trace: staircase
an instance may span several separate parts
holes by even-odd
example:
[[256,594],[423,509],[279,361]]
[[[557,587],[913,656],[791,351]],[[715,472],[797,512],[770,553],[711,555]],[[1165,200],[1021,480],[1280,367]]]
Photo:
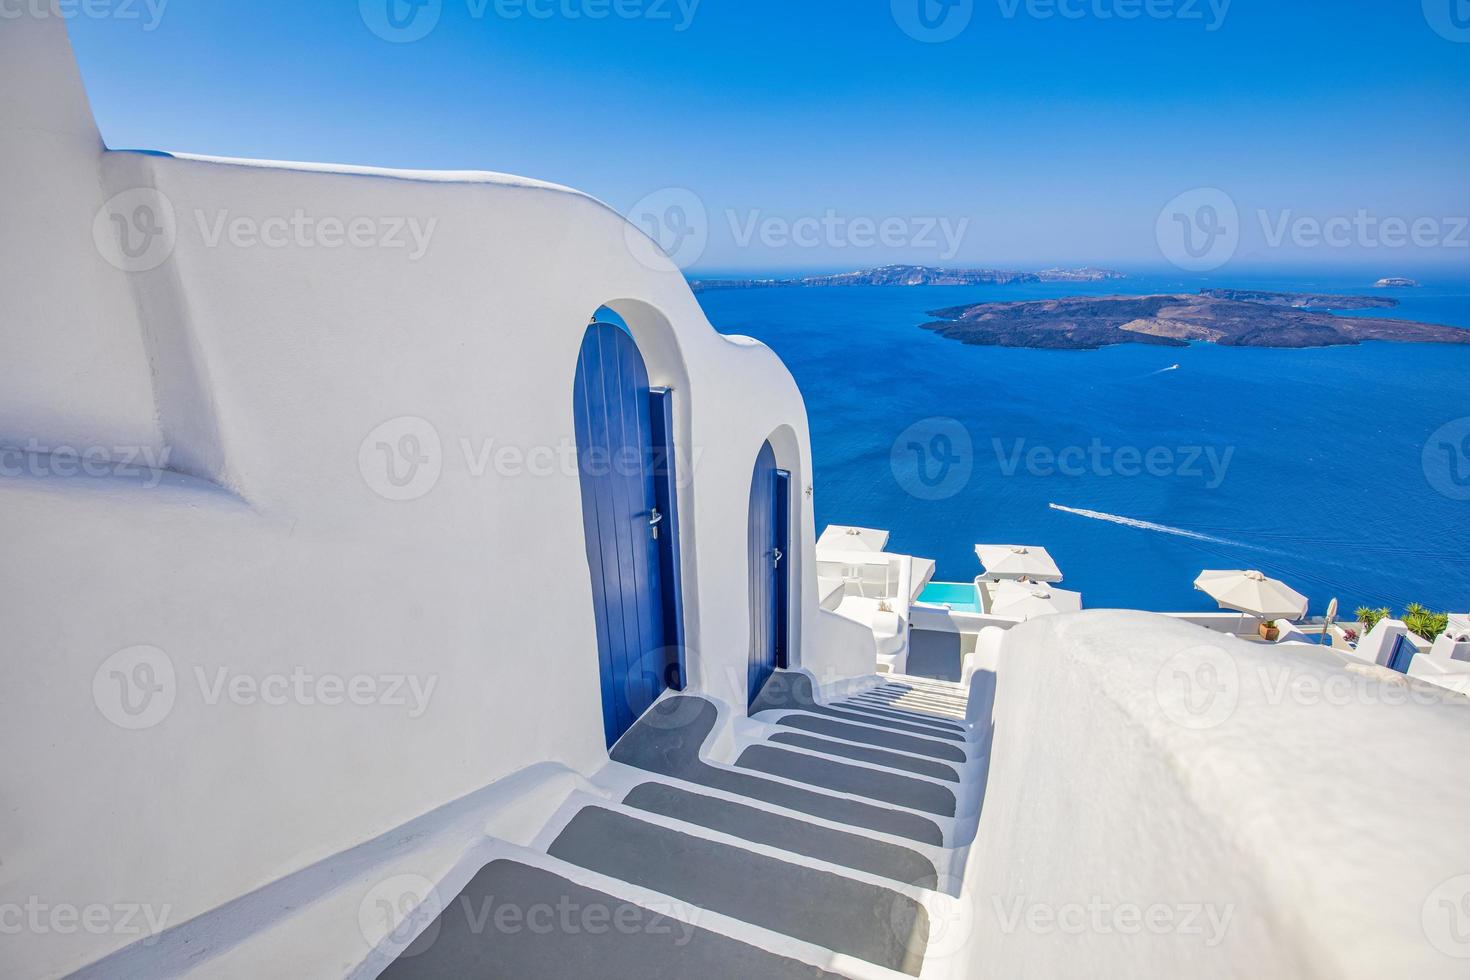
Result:
[[387,980],[474,978],[687,978],[943,977],[964,975],[965,915],[959,886],[983,790],[985,735],[965,722],[966,693],[959,685],[897,676],[851,699],[819,704],[805,675],[781,672],[770,679],[746,721],[722,725],[717,704],[697,696],[675,694],[658,701],[612,749],[612,763],[593,780],[598,791],[573,792],[528,850],[487,862],[381,976]]

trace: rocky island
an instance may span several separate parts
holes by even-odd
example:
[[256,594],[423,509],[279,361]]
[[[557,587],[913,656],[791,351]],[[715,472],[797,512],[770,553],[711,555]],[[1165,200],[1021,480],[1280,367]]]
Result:
[[1295,348],[1352,345],[1367,341],[1470,344],[1470,329],[1372,317],[1340,316],[1330,310],[1369,309],[1396,305],[1396,301],[1377,298],[1208,290],[1199,295],[1077,297],[1038,301],[987,303],[930,311],[938,319],[922,326],[943,336],[973,345],[1051,349],[1092,349],[1128,343],[1183,347],[1195,341],[1243,347]]
[[1375,284],[1375,288],[1418,288],[1421,284],[1414,279],[1392,277],[1378,280]]
[[781,279],[730,279],[692,280],[690,286],[696,292],[724,289],[751,289],[785,287],[801,287],[810,288],[856,286],[952,286],[1003,285],[1016,283],[1067,282],[1089,282],[1125,279],[1125,275],[1112,271],[1092,268],[1070,269],[1049,269],[1038,272],[1026,272],[990,269],[952,269],[907,265],[892,265],[879,268],[845,273]]

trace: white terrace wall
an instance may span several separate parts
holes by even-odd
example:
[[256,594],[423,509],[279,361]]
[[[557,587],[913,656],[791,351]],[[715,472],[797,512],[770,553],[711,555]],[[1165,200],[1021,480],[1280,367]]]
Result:
[[[574,447],[572,384],[580,341],[592,311],[609,303],[629,321],[656,383],[677,389],[676,439],[692,479],[680,493],[685,599],[693,687],[743,710],[749,628],[745,533],[752,463],[770,437],[798,487],[795,647],[819,680],[874,671],[872,644],[817,607],[807,418],[794,382],[769,348],[716,335],[677,270],[604,205],[567,189],[494,175],[434,175],[283,167],[104,152],[90,127],[60,21],[16,20],[0,24],[0,172],[6,221],[0,225],[0,444],[169,448],[169,473],[70,477],[43,454],[0,481],[0,618],[4,623],[5,684],[0,689],[1,902],[167,905],[171,926],[535,763],[552,760],[586,773],[606,762],[579,481],[574,466],[482,462],[484,448]],[[379,233],[402,221],[433,229],[425,248],[265,246],[210,240],[219,220],[289,218],[298,211],[314,219],[369,217]],[[126,221],[140,198],[177,218],[172,250],[153,268],[128,273],[103,262],[92,238],[97,208],[121,193]],[[138,936],[50,933],[10,946],[5,972],[45,976],[81,967]],[[376,678],[384,703],[323,705],[249,683],[299,677]],[[394,500],[377,442],[413,448],[429,458],[412,500]],[[170,690],[136,716],[120,713],[121,682]],[[14,95],[18,83],[56,96],[55,117]],[[420,686],[386,690],[404,674]]]
[[990,780],[968,880],[975,920],[963,924],[971,975],[1000,977],[1383,978],[1463,978],[1468,954],[1464,900],[1470,893],[1470,841],[1464,832],[1470,792],[1459,764],[1470,752],[1470,703],[1464,697],[1311,649],[1251,644],[1166,618],[1140,613],[1092,612],[1033,621],[1008,631],[1002,644]]

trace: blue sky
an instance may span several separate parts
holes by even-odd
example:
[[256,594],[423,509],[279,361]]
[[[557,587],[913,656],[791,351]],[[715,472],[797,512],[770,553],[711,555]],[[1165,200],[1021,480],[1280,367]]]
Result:
[[[251,0],[93,0],[112,16],[77,16],[71,34],[108,144],[238,156],[518,173],[573,185],[624,211],[666,188],[688,189],[703,209],[709,243],[693,258],[696,269],[860,268],[892,261],[1015,266],[1088,262],[1126,267],[1161,266],[1160,213],[1173,198],[1199,188],[1220,188],[1240,212],[1235,266],[1363,265],[1392,275],[1447,268],[1470,273],[1470,247],[1460,247],[1455,218],[1470,214],[1470,25],[1467,0],[1410,0],[942,0],[742,0],[431,0],[417,13],[405,0]],[[1364,215],[1342,246],[1314,243],[1301,226]],[[1421,223],[1421,244],[1390,248],[1377,229],[1388,219]],[[383,9],[392,1],[417,40],[394,44]],[[949,40],[916,40],[920,3]],[[864,223],[891,231],[874,241]]]

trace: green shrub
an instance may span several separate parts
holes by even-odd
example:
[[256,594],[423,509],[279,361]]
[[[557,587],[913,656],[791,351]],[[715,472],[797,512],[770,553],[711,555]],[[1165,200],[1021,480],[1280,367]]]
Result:
[[[1421,604],[1413,603],[1406,607],[1402,619],[1411,632],[1424,639],[1431,642],[1448,629],[1448,615],[1444,613],[1434,613]],[[1386,607],[1374,608],[1364,606],[1356,610],[1357,620],[1362,624],[1365,633],[1371,631],[1379,622],[1392,616],[1392,610]]]
[[1417,602],[1408,606],[1405,611],[1404,622],[1413,633],[1431,642],[1448,629],[1448,614],[1435,613]]
[[1356,611],[1357,620],[1363,625],[1365,633],[1371,631],[1381,620],[1391,617],[1391,610],[1385,607],[1381,608],[1360,607]]

